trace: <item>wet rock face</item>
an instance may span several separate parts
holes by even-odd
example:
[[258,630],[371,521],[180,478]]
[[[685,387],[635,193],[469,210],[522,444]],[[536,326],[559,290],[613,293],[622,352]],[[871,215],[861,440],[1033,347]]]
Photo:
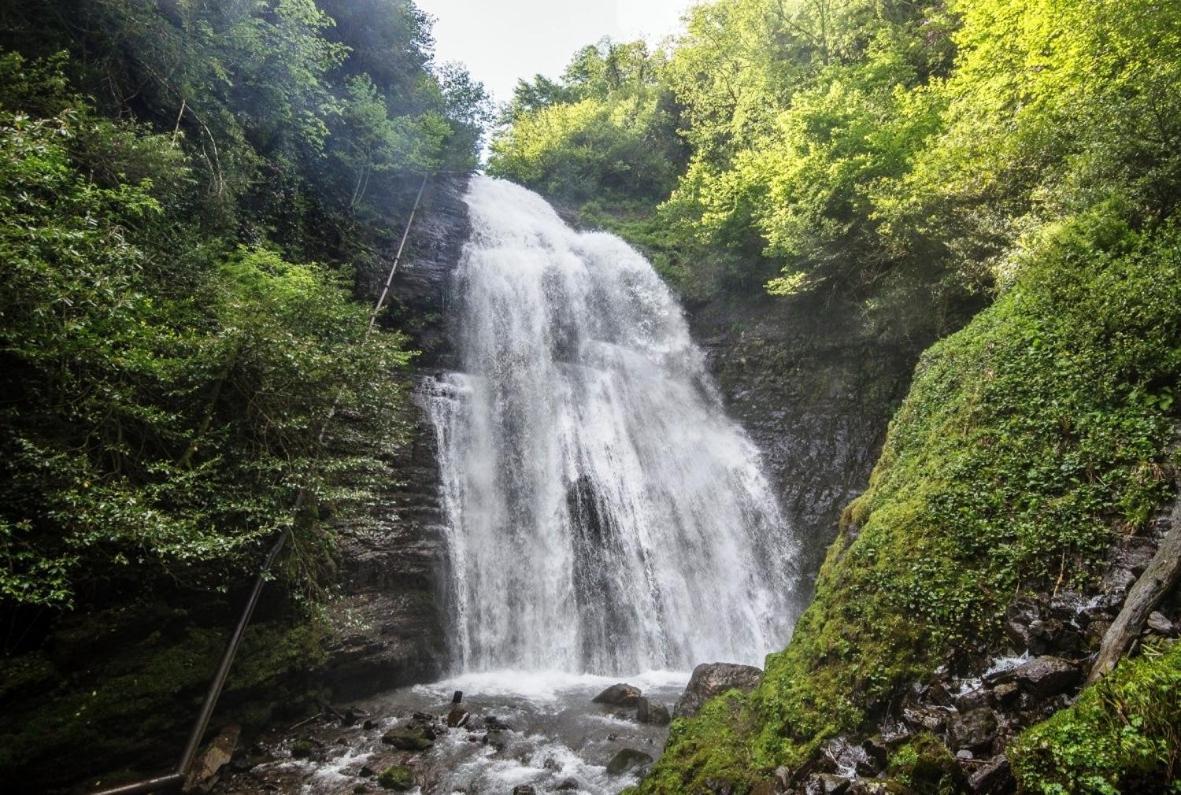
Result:
[[688,717],[696,714],[708,699],[734,689],[745,691],[753,690],[762,681],[763,673],[761,669],[751,666],[726,663],[699,664],[694,670],[684,692],[674,707],[673,717]]
[[[443,516],[434,430],[424,412],[408,400],[404,419],[409,434],[390,461],[383,481],[389,485],[364,521],[339,527],[341,597],[329,605],[333,634],[323,677],[338,699],[362,697],[385,689],[439,678],[445,665],[447,649],[444,611],[440,599],[444,555]],[[466,178],[452,177],[433,181],[426,192],[390,290],[389,309],[382,315],[384,324],[409,336],[408,348],[422,351],[410,373],[399,376],[411,395],[425,372],[448,364],[451,353],[447,328],[450,315],[452,278],[469,230],[465,203]],[[386,261],[363,281],[361,290],[376,300],[392,262]]]
[[800,535],[803,547],[802,571],[810,582],[815,576],[828,546],[835,537],[840,512],[865,486],[883,441],[888,422],[907,391],[917,357],[931,340],[880,335],[867,328],[858,309],[824,297],[772,298],[751,289],[740,295],[721,297],[687,312],[696,342],[704,349],[728,410],[758,444],[788,520]]

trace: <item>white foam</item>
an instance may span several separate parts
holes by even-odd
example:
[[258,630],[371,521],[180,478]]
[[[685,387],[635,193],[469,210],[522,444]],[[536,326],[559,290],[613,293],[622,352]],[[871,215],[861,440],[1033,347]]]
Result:
[[472,697],[510,698],[539,703],[556,701],[572,693],[602,689],[621,682],[626,682],[642,690],[683,687],[690,678],[689,672],[671,671],[648,671],[629,676],[605,676],[593,674],[575,674],[558,671],[535,671],[502,670],[462,674],[436,683],[417,686],[416,691],[440,698],[449,697],[453,691],[459,690]]

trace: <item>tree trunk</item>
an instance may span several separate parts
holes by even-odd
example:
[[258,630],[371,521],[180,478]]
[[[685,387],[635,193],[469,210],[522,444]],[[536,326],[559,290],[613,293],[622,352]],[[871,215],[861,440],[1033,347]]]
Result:
[[1098,657],[1088,677],[1088,683],[1093,683],[1112,670],[1142,630],[1149,615],[1161,600],[1181,579],[1181,495],[1174,504],[1170,519],[1171,526],[1149,565],[1130,590],[1119,614],[1104,636]]

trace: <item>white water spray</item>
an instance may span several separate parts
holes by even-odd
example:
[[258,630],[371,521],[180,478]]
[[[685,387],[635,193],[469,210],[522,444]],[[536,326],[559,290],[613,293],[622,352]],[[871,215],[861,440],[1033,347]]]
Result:
[[438,436],[448,534],[450,604],[458,665],[464,672],[504,669],[610,674],[659,669],[687,669],[696,663],[717,660],[755,662],[786,643],[795,618],[796,542],[776,504],[753,443],[725,414],[676,301],[645,259],[612,234],[574,232],[541,197],[511,183],[476,176],[466,198],[473,228],[456,279],[461,370],[428,383],[424,393]]

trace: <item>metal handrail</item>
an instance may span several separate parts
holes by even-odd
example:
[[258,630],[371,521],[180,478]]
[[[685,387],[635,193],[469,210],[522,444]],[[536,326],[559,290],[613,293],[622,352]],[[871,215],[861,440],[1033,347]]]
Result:
[[[97,791],[92,795],[132,795],[170,790],[185,783],[228,677],[245,632],[250,622],[271,569],[288,541],[291,529],[285,529],[277,538],[263,562],[248,600],[224,652],[219,666],[185,746],[181,759],[175,772],[115,787]],[[368,342],[387,299],[430,175],[423,178],[394,259],[380,295],[371,313],[362,343]],[[323,442],[329,423],[335,415],[344,392],[343,385],[338,391],[331,406],[320,427],[318,441]],[[306,502],[306,490],[301,488],[292,507],[292,514],[297,517]]]

